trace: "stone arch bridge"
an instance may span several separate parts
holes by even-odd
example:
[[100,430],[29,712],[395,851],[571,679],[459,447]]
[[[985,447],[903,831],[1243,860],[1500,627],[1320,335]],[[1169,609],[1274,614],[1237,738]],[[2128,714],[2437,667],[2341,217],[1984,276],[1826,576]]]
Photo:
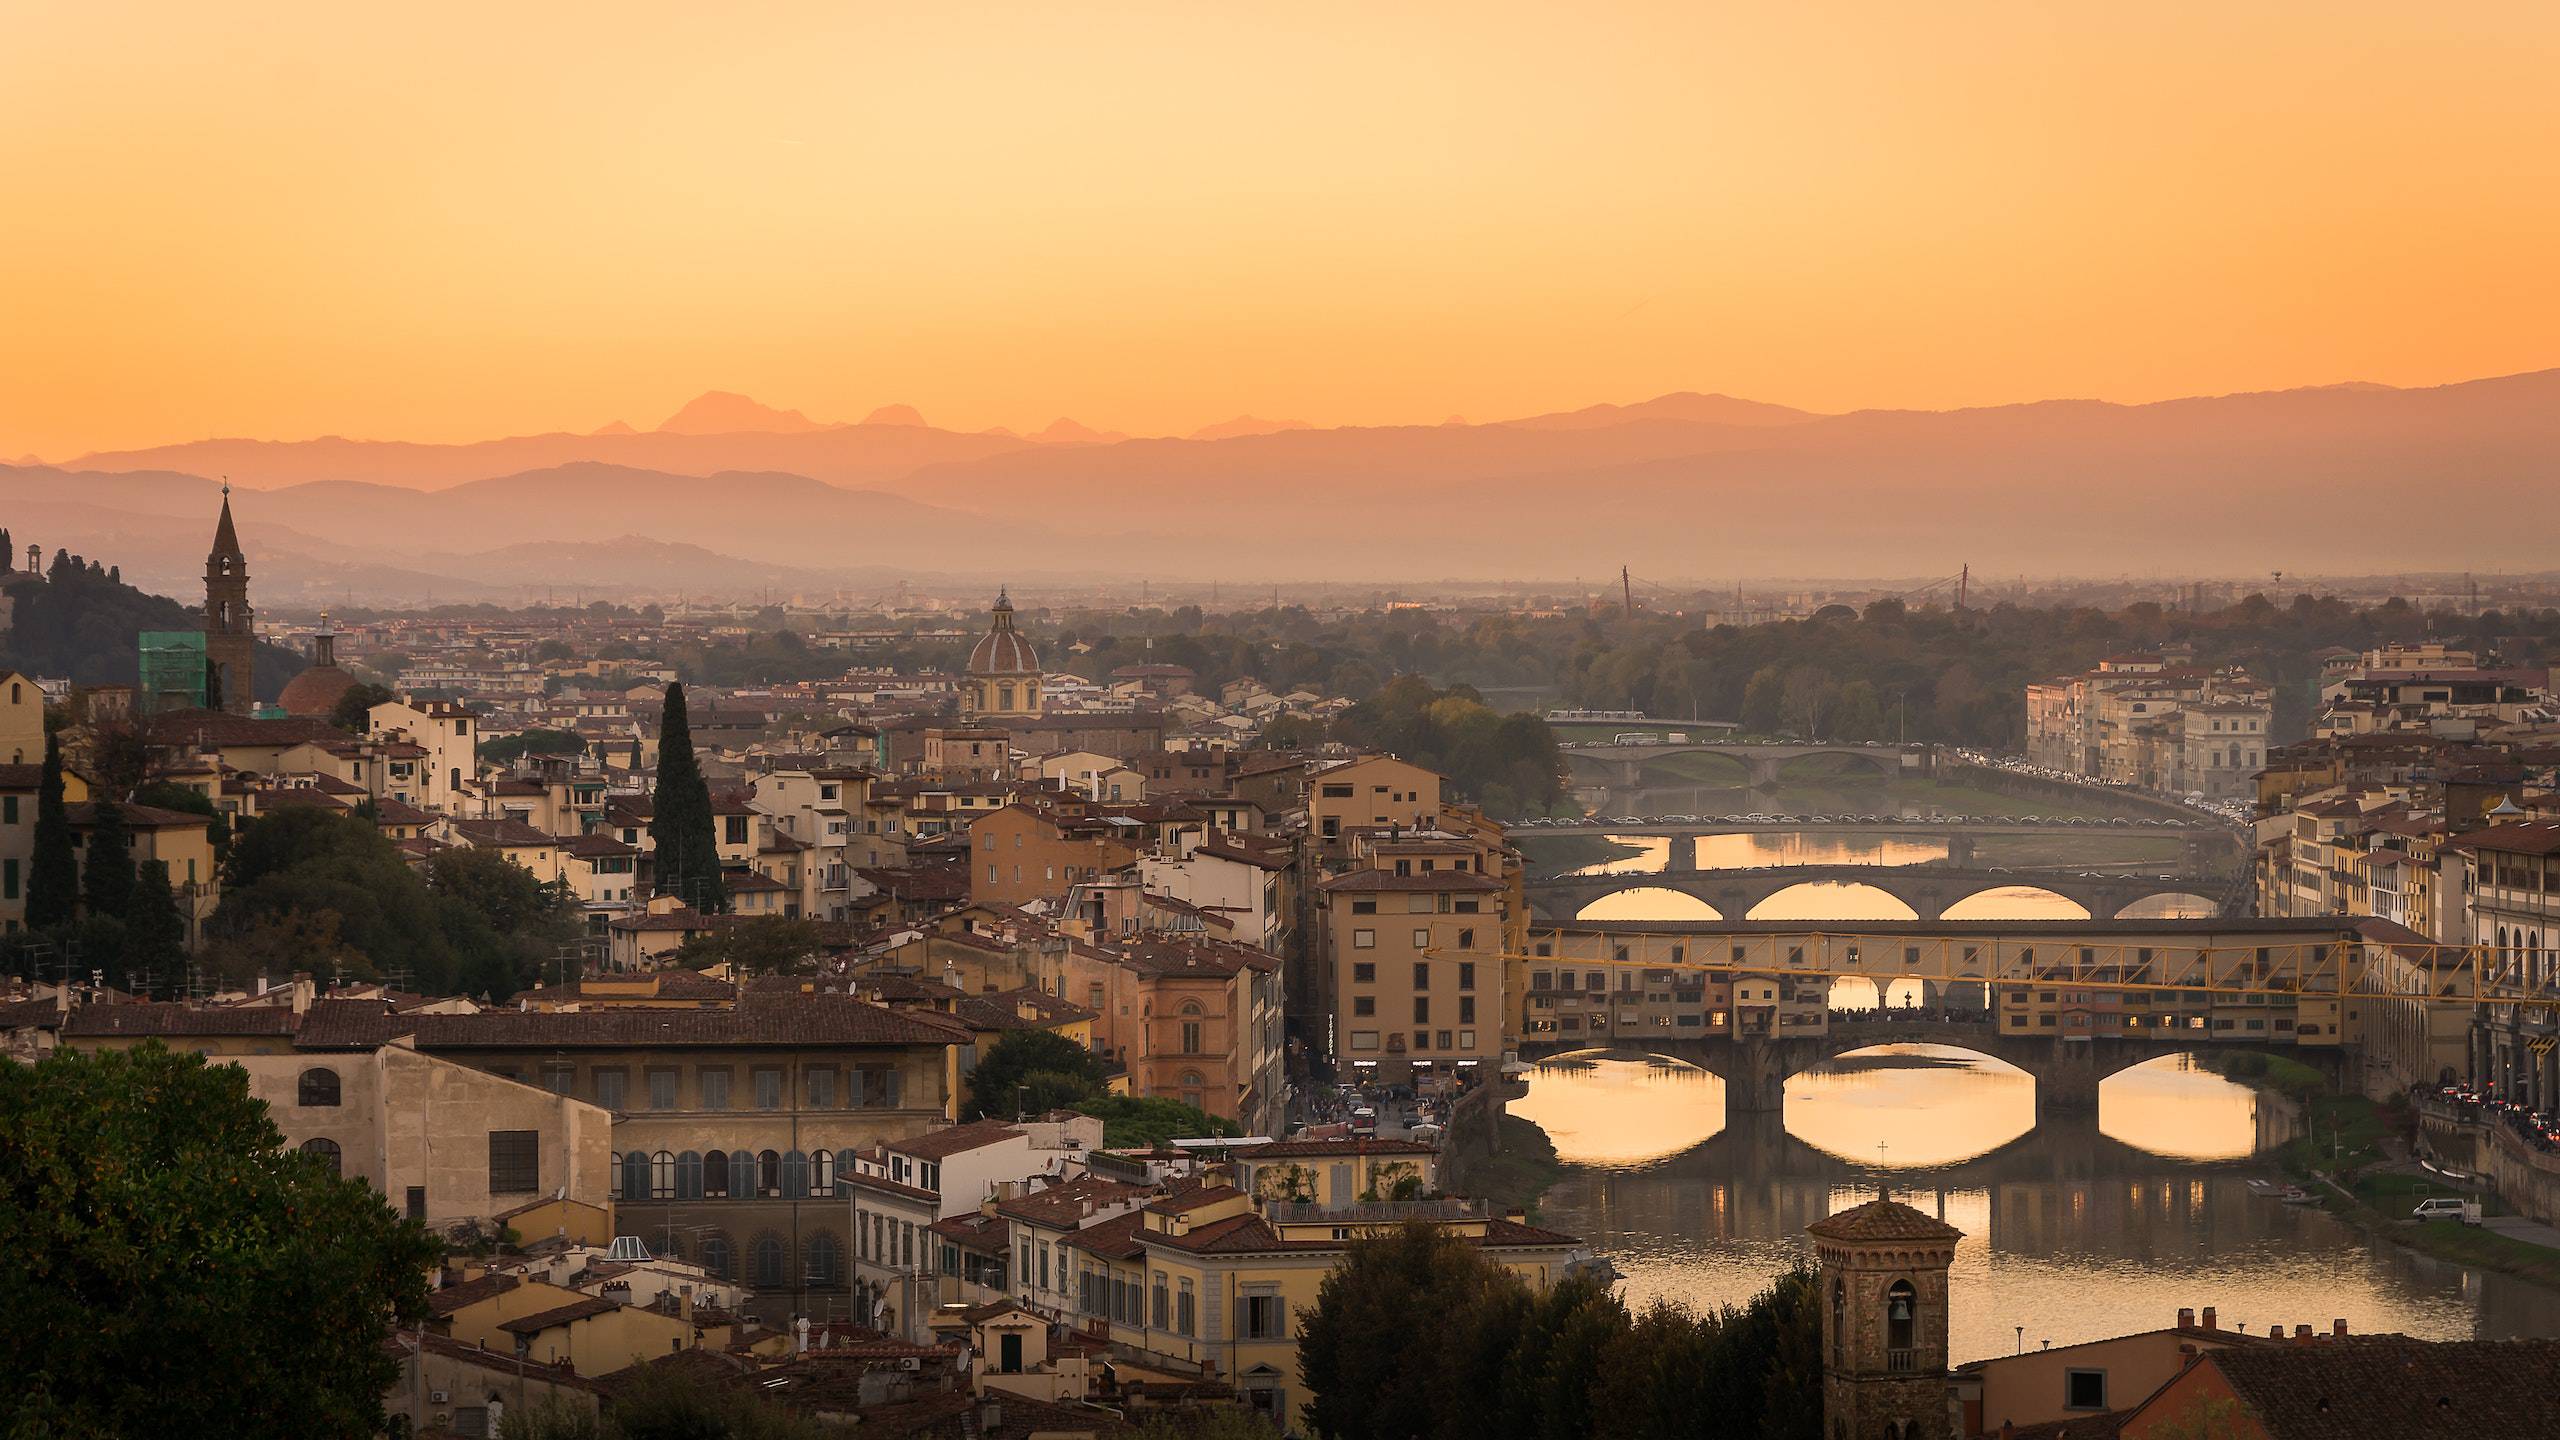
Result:
[[1760,903],[1796,885],[1841,881],[1871,886],[1909,906],[1919,921],[1937,921],[1955,904],[1984,892],[2010,886],[2033,886],[2080,905],[2094,920],[2114,919],[2130,906],[2161,896],[2186,896],[2215,904],[2228,887],[2226,880],[2206,875],[2130,875],[1940,866],[1817,865],[1707,870],[1680,870],[1568,876],[1532,881],[1525,887],[1531,908],[1553,922],[1571,921],[1588,905],[1611,894],[1638,889],[1670,890],[1705,902],[1724,920],[1744,919]]
[[1666,740],[1623,743],[1567,744],[1561,748],[1569,766],[1578,765],[1620,789],[1634,790],[1642,783],[1644,767],[1650,762],[1679,755],[1714,755],[1733,760],[1743,767],[1749,790],[1777,789],[1783,768],[1794,761],[1816,756],[1844,757],[1882,779],[1931,773],[1935,763],[1934,747],[1824,742],[1680,741]]
[[[1986,1014],[1976,1018],[1898,1019],[1888,1010],[1875,1019],[1833,1022],[1817,1034],[1701,1035],[1680,1038],[1652,1033],[1612,1041],[1601,1037],[1525,1040],[1519,1049],[1523,1060],[1614,1048],[1684,1061],[1717,1076],[1725,1084],[1728,1115],[1781,1113],[1788,1079],[1820,1064],[1862,1050],[1890,1044],[1931,1044],[1959,1049],[2012,1065],[2034,1079],[2036,1118],[2096,1111],[2099,1086],[2106,1078],[2149,1061],[2172,1055],[2269,1048],[2263,1036],[2252,1042],[2213,1038],[2207,1031],[2169,1030],[2142,1036],[2066,1036],[2002,1033]],[[2322,1070],[2336,1083],[2345,1063],[2339,1046],[2282,1046],[2288,1057]]]

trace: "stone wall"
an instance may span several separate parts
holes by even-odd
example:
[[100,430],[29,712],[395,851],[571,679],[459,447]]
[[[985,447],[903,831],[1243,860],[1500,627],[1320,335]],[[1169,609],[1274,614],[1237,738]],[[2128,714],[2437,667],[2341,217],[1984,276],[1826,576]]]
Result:
[[2499,1123],[2470,1119],[2436,1105],[2421,1105],[2419,1138],[2442,1165],[2484,1176],[2488,1185],[2508,1208],[2543,1223],[2560,1223],[2560,1153],[2538,1151]]

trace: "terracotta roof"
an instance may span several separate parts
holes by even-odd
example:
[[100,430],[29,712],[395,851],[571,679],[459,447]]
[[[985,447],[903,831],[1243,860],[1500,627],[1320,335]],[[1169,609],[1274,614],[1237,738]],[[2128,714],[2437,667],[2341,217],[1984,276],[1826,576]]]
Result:
[[2391,1336],[2216,1350],[2206,1355],[2270,1440],[2470,1440],[2493,1436],[2506,1440],[2560,1437],[2560,1406],[2552,1402],[2554,1382],[2560,1379],[2560,1340],[2427,1342]]
[[2503,823],[2451,837],[2445,844],[2456,848],[2540,855],[2560,854],[2560,823]]
[[67,1012],[56,999],[33,999],[0,1004],[0,1032],[32,1028],[41,1029],[59,1028]]
[[69,1013],[62,1026],[65,1037],[150,1036],[291,1036],[300,1020],[291,1010],[278,1006],[215,1009],[175,1003],[142,1002],[130,1004],[86,1005]]
[[624,1308],[620,1302],[599,1297],[589,1297],[551,1309],[502,1323],[499,1328],[511,1334],[527,1336],[552,1328]]
[[1053,1228],[1072,1229],[1095,1210],[1117,1204],[1133,1202],[1152,1194],[1146,1187],[1122,1183],[1089,1174],[999,1202],[998,1214]]
[[885,1046],[965,1044],[965,1030],[923,1013],[894,1011],[847,996],[817,994],[749,998],[728,1009],[609,1008],[566,1012],[494,1011],[468,1015],[358,1016],[314,1009],[296,1040],[299,1048],[365,1048],[401,1035],[414,1035],[420,1050],[535,1048]]
[[429,1293],[429,1311],[436,1316],[446,1316],[486,1299],[511,1291],[523,1283],[516,1275],[492,1272],[469,1281],[443,1286]]
[[[201,829],[214,821],[201,814],[121,802],[116,807],[129,829],[145,829],[192,827]],[[98,802],[80,802],[66,806],[66,814],[75,828],[96,825],[102,805]]]
[[932,1232],[963,1246],[992,1254],[1004,1254],[1010,1249],[1009,1228],[1002,1218],[975,1212],[935,1221],[929,1228]]
[[857,1171],[839,1176],[839,1182],[861,1189],[870,1190],[928,1203],[938,1202],[940,1196],[938,1191],[896,1181],[884,1176]]
[[1898,1241],[1950,1243],[1962,1236],[1961,1230],[1903,1204],[1884,1197],[1836,1213],[1808,1226],[1807,1232],[1819,1238],[1843,1241]]
[[476,846],[556,846],[559,842],[557,838],[523,821],[511,818],[481,818],[477,819],[456,819],[448,822],[456,835]]
[[1025,1133],[1011,1125],[995,1120],[981,1120],[968,1123],[938,1128],[918,1135],[887,1142],[886,1149],[914,1158],[939,1161],[953,1155],[1021,1136]]
[[1144,1249],[1136,1237],[1144,1225],[1145,1211],[1131,1210],[1111,1219],[1080,1228],[1059,1243],[1110,1259],[1133,1260],[1143,1255]]

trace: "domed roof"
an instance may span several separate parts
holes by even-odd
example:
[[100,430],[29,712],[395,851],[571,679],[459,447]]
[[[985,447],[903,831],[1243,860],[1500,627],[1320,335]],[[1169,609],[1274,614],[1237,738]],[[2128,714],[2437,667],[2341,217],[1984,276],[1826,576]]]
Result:
[[1811,1223],[1806,1230],[1817,1238],[1844,1241],[1951,1243],[1962,1236],[1962,1231],[1911,1207],[1882,1197]]
[[1006,593],[1001,591],[992,611],[992,626],[971,651],[967,664],[968,673],[977,676],[1036,675],[1040,668],[1034,647],[1014,628],[1013,609]]
[[279,703],[289,716],[326,718],[333,712],[339,700],[358,683],[350,673],[333,665],[314,665],[289,681],[280,695]]

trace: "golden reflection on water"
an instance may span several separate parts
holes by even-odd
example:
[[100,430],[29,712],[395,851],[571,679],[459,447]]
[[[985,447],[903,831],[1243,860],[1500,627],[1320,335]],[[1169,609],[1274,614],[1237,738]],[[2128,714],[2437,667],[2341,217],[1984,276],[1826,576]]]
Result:
[[1607,1169],[1640,1166],[1683,1153],[1724,1129],[1724,1086],[1718,1078],[1690,1066],[1617,1058],[1596,1058],[1538,1067],[1525,1098],[1511,1102],[1508,1112],[1537,1124],[1549,1136],[1561,1161]]
[[2109,1078],[2102,1086],[2099,1128],[2103,1134],[2153,1154],[2200,1160],[2240,1158],[2252,1154],[2257,1142],[2257,1099],[2252,1091],[2196,1067],[2191,1056],[2173,1055],[2150,1061]]
[[1699,869],[1753,868],[1806,865],[1911,865],[1945,860],[1948,852],[1946,841],[1916,841],[1890,836],[1829,835],[1792,832],[1701,836],[1696,839],[1696,864]]
[[1951,921],[2027,919],[2089,919],[2090,915],[2086,908],[2055,893],[2035,886],[2013,885],[1978,892],[1948,907],[1941,918]]

